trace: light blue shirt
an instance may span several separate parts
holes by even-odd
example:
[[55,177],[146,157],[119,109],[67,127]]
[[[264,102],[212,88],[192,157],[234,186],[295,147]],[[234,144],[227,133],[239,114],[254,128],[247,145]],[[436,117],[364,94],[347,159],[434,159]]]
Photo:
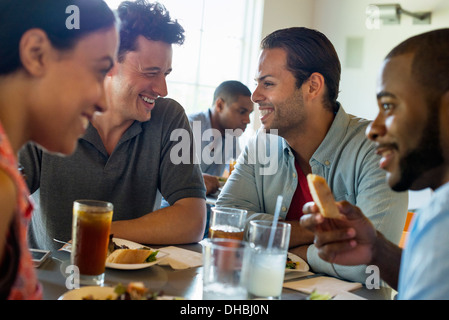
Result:
[[[346,200],[359,207],[375,226],[381,232],[392,242],[399,243],[406,217],[408,205],[408,193],[394,193],[386,183],[385,172],[379,168],[380,157],[375,154],[375,145],[364,136],[369,121],[348,115],[340,105],[332,125],[323,141],[311,158],[309,163],[313,173],[324,177],[329,185],[337,201]],[[225,185],[217,201],[216,206],[230,206],[248,209],[250,219],[273,219],[278,194],[284,196],[280,218],[285,219],[298,183],[294,155],[284,138],[260,132],[251,140],[239,158],[232,174]],[[314,272],[320,272],[346,279],[364,283],[367,277],[366,266],[343,266],[330,264],[318,257],[315,245],[310,245],[307,254],[308,263]]]
[[[223,136],[221,136],[220,131],[212,129],[211,124],[210,110],[188,115],[189,121],[193,131],[195,142],[195,148],[196,152],[202,172],[205,173],[216,176],[222,176],[225,170],[229,164],[231,159],[236,159],[240,152],[238,137],[233,136],[227,133]],[[207,163],[207,158],[213,161]],[[215,130],[215,137],[211,134]],[[214,150],[218,149],[218,155]],[[198,122],[195,126],[194,122]],[[200,145],[200,149],[196,147]]]
[[415,213],[406,245],[402,255],[399,279],[398,292],[398,299],[409,300],[413,299],[428,300],[434,300],[449,299],[449,283],[448,279],[449,269],[449,183],[446,184],[437,189],[428,204]]

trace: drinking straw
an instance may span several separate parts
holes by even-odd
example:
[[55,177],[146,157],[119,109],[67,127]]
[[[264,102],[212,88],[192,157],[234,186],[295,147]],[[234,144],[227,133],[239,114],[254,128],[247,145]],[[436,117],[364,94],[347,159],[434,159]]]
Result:
[[268,246],[269,251],[270,250],[272,246],[274,238],[275,232],[276,227],[277,223],[281,208],[283,198],[282,195],[278,195],[276,204],[274,216],[271,229]]

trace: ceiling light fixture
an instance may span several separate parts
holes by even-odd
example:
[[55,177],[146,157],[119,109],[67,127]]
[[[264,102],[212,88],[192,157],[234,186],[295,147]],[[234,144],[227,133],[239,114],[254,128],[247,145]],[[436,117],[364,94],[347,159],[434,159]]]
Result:
[[367,27],[368,25],[368,21],[370,22],[371,28],[380,27],[380,21],[384,25],[395,25],[400,23],[401,14],[404,14],[413,17],[413,24],[430,24],[431,16],[431,12],[411,12],[404,9],[398,4],[377,4],[373,5],[369,5],[366,10],[367,20]]

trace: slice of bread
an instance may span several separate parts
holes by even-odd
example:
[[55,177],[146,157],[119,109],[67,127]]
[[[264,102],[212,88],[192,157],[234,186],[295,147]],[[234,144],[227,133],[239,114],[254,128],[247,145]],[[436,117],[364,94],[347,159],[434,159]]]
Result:
[[319,208],[320,212],[324,217],[329,218],[339,218],[339,211],[335,203],[335,200],[331,191],[328,185],[323,177],[313,174],[308,174],[307,177],[308,185],[313,199],[316,204]]
[[131,264],[136,264],[145,263],[145,260],[150,256],[153,251],[144,249],[118,249],[114,251],[107,257],[106,262],[110,263]]

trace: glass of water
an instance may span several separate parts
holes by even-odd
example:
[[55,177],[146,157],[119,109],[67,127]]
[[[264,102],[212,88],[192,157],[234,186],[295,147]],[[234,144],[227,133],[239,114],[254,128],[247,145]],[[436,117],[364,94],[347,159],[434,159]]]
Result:
[[247,299],[248,257],[248,244],[242,241],[233,239],[216,238],[214,239],[206,239],[203,243],[203,300],[243,300]]

